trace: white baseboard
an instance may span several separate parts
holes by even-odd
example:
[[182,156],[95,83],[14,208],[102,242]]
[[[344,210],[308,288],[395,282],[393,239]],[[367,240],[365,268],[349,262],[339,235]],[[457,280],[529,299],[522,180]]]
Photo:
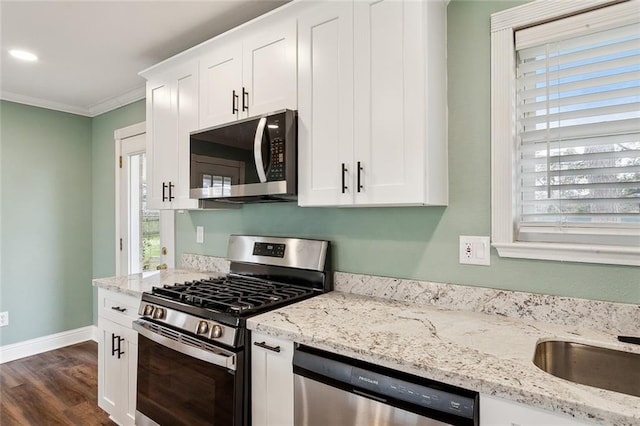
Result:
[[98,331],[96,326],[92,325],[51,335],[41,337],[0,347],[0,364],[41,353],[90,340],[98,341]]

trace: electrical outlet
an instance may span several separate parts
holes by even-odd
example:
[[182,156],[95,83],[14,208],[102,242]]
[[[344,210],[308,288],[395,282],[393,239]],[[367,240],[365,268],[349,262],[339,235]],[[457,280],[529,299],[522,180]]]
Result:
[[490,264],[490,238],[481,236],[460,236],[459,249],[459,263],[464,264],[482,265],[489,266]]
[[7,326],[9,323],[9,315],[8,311],[6,311],[0,313],[0,327]]
[[202,226],[197,226],[196,229],[196,243],[203,243],[204,241],[204,227]]

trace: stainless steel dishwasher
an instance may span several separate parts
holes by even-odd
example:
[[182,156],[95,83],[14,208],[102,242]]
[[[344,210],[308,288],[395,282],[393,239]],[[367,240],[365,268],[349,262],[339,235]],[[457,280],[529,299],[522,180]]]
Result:
[[478,393],[422,378],[405,373],[301,345],[295,350],[293,364],[295,391],[294,411],[296,426],[432,426],[438,425],[477,426],[479,422]]

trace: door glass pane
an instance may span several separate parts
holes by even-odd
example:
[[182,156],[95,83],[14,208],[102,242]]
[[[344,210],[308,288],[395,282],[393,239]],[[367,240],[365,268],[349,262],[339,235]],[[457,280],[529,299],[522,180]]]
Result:
[[129,273],[137,273],[150,270],[155,270],[161,259],[159,210],[151,210],[147,208],[146,158],[145,153],[140,153],[129,156],[130,173],[129,202],[130,209],[129,252]]

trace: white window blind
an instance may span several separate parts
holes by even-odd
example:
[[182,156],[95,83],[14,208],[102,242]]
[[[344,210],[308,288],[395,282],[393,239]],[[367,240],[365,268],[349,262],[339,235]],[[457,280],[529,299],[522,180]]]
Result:
[[603,18],[594,11],[515,32],[517,83],[516,97],[517,125],[516,179],[517,241],[593,243],[636,246],[640,244],[640,25],[638,14]]

